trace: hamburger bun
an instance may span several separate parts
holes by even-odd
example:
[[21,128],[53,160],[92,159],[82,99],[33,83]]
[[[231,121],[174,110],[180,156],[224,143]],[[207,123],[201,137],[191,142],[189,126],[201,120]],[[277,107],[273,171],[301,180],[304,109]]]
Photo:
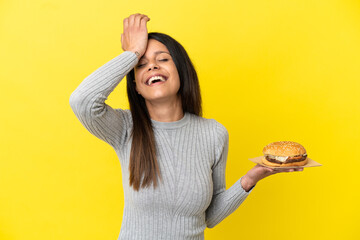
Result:
[[264,147],[263,152],[264,155],[262,159],[262,163],[268,166],[277,167],[304,166],[308,162],[307,155],[305,148],[300,144],[295,142],[289,141],[280,141],[278,142],[274,142],[269,144]]

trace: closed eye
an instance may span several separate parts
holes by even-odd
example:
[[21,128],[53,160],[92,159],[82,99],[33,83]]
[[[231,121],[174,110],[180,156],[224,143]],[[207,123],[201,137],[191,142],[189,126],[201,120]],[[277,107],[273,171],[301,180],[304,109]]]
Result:
[[[136,66],[136,68],[140,68],[146,65],[145,63],[141,64],[140,64]],[[170,59],[161,59],[158,61],[166,62]]]

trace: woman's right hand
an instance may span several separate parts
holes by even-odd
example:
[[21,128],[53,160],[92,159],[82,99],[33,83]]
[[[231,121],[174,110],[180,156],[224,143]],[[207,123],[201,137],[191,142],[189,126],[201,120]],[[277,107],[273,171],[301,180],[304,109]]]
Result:
[[139,52],[138,59],[145,53],[147,47],[148,37],[148,33],[146,24],[151,19],[146,15],[137,13],[129,16],[123,20],[123,32],[121,35],[121,39],[122,49],[126,51]]
[[247,191],[256,184],[260,180],[271,175],[278,173],[284,172],[288,172],[303,171],[303,167],[297,168],[293,168],[275,169],[269,168],[258,164],[255,166],[246,173],[241,180],[241,184],[243,188],[246,192]]

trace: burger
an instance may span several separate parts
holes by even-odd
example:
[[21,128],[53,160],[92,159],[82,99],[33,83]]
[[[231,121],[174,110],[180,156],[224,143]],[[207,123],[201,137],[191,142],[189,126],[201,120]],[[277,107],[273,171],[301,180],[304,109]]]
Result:
[[278,142],[274,142],[269,144],[264,147],[263,152],[264,155],[262,159],[262,163],[268,166],[279,167],[304,166],[308,162],[307,155],[305,148],[300,144],[295,142],[289,141],[280,141]]

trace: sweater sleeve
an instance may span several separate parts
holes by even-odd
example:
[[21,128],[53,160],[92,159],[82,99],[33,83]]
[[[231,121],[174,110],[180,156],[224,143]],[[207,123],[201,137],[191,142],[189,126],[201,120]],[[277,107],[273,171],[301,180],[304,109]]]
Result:
[[240,205],[246,198],[252,190],[246,192],[242,187],[240,182],[241,178],[232,186],[226,190],[225,173],[226,164],[228,152],[229,138],[228,132],[224,126],[217,122],[217,131],[216,158],[216,162],[214,163],[212,176],[213,180],[213,195],[212,200],[206,212],[206,224],[209,229],[215,226],[237,209]]
[[127,131],[127,110],[118,109],[114,109],[105,103],[105,101],[109,95],[126,75],[128,73],[134,68],[138,61],[135,53],[128,51],[126,51],[106,63],[84,79],[71,95],[69,100],[71,108],[83,126],[92,134],[114,147],[125,142]]

